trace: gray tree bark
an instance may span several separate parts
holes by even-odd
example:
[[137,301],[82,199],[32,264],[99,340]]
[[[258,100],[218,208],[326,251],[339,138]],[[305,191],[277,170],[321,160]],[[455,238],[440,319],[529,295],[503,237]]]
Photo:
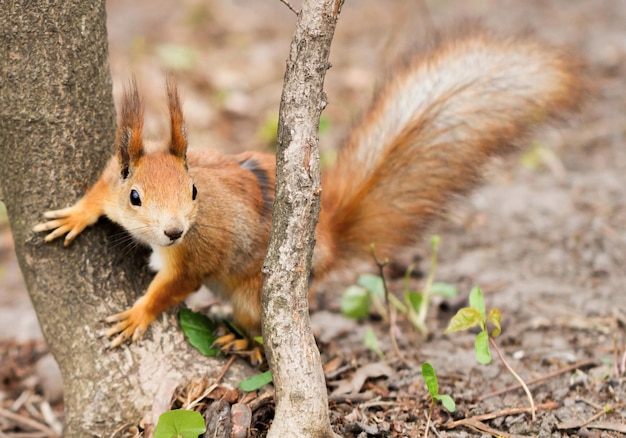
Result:
[[263,337],[276,391],[276,412],[268,437],[334,437],[329,421],[326,385],[319,355],[310,325],[307,299],[316,225],[319,217],[321,185],[318,143],[318,128],[321,113],[326,104],[323,86],[333,34],[343,1],[306,0],[302,4],[291,45],[281,100],[278,135],[276,193],[272,229],[268,252],[264,267],[263,312]]
[[[87,230],[66,250],[60,241],[44,245],[42,236],[31,232],[32,226],[41,221],[43,211],[72,205],[96,179],[113,150],[115,115],[110,78],[104,1],[3,0],[0,4],[0,172],[3,200],[7,207],[19,262],[47,342],[59,364],[64,381],[66,417],[65,437],[110,436],[122,425],[135,426],[151,408],[156,394],[166,398],[176,385],[184,383],[194,375],[216,376],[224,364],[222,360],[200,357],[184,340],[172,312],[155,322],[139,344],[108,350],[108,341],[100,336],[104,328],[103,318],[129,307],[144,291],[151,276],[147,270],[145,253],[116,245],[122,231],[107,222]],[[230,373],[234,380],[244,369],[239,362]]]

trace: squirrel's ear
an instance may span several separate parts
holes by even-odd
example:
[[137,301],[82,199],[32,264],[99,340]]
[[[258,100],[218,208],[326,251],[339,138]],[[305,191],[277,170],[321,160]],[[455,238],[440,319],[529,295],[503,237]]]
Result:
[[116,151],[123,179],[127,177],[130,171],[132,164],[138,160],[144,153],[142,135],[144,118],[143,117],[143,104],[138,92],[135,78],[133,77],[128,88],[126,88],[124,94],[121,106],[120,119],[117,132],[116,143]]
[[168,76],[166,80],[166,84],[171,126],[170,153],[185,160],[186,159],[187,143],[187,139],[182,110],[175,81],[171,76]]

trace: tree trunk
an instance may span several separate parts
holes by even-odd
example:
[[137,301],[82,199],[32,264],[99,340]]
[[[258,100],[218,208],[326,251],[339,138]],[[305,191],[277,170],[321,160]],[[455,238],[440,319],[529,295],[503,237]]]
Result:
[[[105,327],[102,318],[128,308],[143,292],[151,276],[146,269],[146,252],[118,246],[121,230],[106,222],[83,232],[67,250],[60,240],[48,245],[30,229],[42,219],[41,212],[72,205],[96,179],[112,152],[115,130],[115,115],[110,78],[104,1],[87,2],[75,0],[61,2],[36,0],[30,1],[3,0],[0,4],[0,141],[2,153],[0,171],[3,199],[7,207],[17,255],[46,340],[60,366],[65,385],[66,437],[109,436],[122,424],[137,425],[152,405],[156,393],[167,396],[175,386],[198,374],[217,375],[223,364],[222,360],[201,357],[185,342],[172,313],[154,323],[139,344],[108,351],[108,341],[100,335]],[[239,363],[235,374],[244,370]]]
[[267,257],[264,265],[263,316],[263,333],[268,361],[272,370],[276,394],[276,412],[268,437],[319,437],[334,436],[328,419],[327,392],[319,354],[311,331],[307,299],[314,242],[314,232],[320,209],[321,180],[319,163],[318,134],[319,119],[326,102],[323,86],[331,44],[342,1],[307,0],[303,2],[291,46],[284,83],[279,118],[276,191],[272,230]]

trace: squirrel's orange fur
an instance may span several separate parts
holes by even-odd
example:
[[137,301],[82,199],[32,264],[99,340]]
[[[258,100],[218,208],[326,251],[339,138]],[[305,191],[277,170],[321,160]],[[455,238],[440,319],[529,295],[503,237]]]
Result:
[[[583,89],[573,62],[560,53],[529,40],[496,39],[477,29],[464,35],[447,39],[396,69],[378,93],[371,108],[355,128],[340,152],[336,166],[323,173],[322,211],[316,231],[317,244],[314,252],[313,275],[316,280],[347,262],[370,257],[370,244],[375,243],[378,255],[389,257],[396,251],[415,242],[430,219],[441,211],[451,197],[468,192],[479,182],[481,170],[491,157],[509,152],[534,125],[578,105]],[[114,346],[139,337],[160,312],[181,301],[203,283],[232,302],[235,324],[254,336],[260,333],[262,268],[270,232],[275,172],[274,156],[253,152],[235,155],[188,150],[181,107],[174,85],[167,83],[171,128],[170,138],[161,145],[142,141],[143,108],[134,83],[123,98],[115,153],[96,185],[74,207],[45,213],[49,221],[35,226],[34,231],[53,231],[44,238],[47,242],[65,234],[66,246],[85,228],[103,215],[122,225],[135,239],[153,248],[153,266],[159,270],[147,291],[131,309],[107,319],[115,324],[108,332]]]

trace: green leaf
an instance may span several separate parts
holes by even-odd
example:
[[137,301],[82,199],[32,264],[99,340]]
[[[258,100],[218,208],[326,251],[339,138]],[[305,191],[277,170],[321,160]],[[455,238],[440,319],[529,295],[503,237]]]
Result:
[[364,288],[368,291],[380,297],[385,297],[383,280],[380,276],[371,274],[363,274],[358,277],[357,284]]
[[486,313],[483,295],[482,291],[479,286],[475,286],[471,291],[469,297],[469,301],[470,307],[477,309],[480,313],[483,323],[486,319]]
[[487,320],[493,324],[494,328],[490,336],[494,338],[499,336],[501,332],[501,313],[499,309],[498,308],[494,308],[490,310]]
[[178,316],[181,327],[184,333],[187,337],[191,345],[200,351],[203,355],[213,357],[217,356],[220,352],[219,348],[211,347],[218,337],[214,333],[218,326],[206,316],[192,311],[188,309],[181,309]]
[[449,412],[454,412],[455,408],[455,403],[451,397],[447,395],[439,395],[438,381],[433,366],[427,362],[422,363],[422,375],[428,389],[430,395],[432,399],[440,401]]
[[251,392],[256,390],[267,384],[272,382],[272,376],[271,371],[268,370],[263,373],[253,376],[244,380],[239,383],[239,387],[242,391],[247,392]]
[[376,353],[378,357],[382,359],[384,358],[384,354],[380,348],[379,345],[378,339],[372,327],[367,327],[367,328],[364,334],[364,344],[367,348]]
[[481,324],[482,320],[481,316],[478,310],[474,308],[470,307],[466,307],[459,310],[452,318],[448,326],[444,332],[444,334],[452,332],[467,330],[468,329]]
[[438,382],[433,366],[427,362],[422,363],[422,375],[425,383],[428,389],[430,395],[434,400],[438,395]]
[[476,336],[475,343],[475,357],[478,363],[483,364],[488,364],[492,361],[491,355],[489,349],[489,337],[487,331],[482,331]]
[[440,401],[446,409],[450,412],[454,412],[456,407],[455,404],[454,400],[448,395],[442,394],[444,395],[436,395],[438,396],[432,398]]
[[254,338],[253,336],[253,341],[257,342],[260,345],[264,345],[263,337],[261,336],[255,336]]
[[358,319],[367,317],[369,313],[371,303],[371,299],[368,291],[359,286],[354,285],[347,288],[341,299],[341,305],[340,305],[342,314],[348,317]]
[[200,435],[206,433],[206,425],[203,417],[199,412],[184,410],[171,410],[160,415],[157,425],[154,431],[154,438],[171,438],[175,437],[196,438]]
[[434,295],[438,295],[449,299],[458,297],[458,292],[457,287],[453,285],[448,283],[440,282],[434,282],[431,287],[431,293]]
[[419,311],[421,304],[423,300],[423,296],[421,293],[415,292],[409,292],[405,293],[405,298],[406,302],[410,305],[412,309],[416,311],[416,312]]

